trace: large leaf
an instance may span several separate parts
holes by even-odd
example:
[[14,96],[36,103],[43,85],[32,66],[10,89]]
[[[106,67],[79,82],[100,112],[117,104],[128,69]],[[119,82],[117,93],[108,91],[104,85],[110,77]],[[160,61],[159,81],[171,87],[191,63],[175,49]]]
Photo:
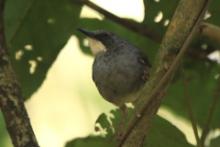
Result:
[[210,6],[209,7],[209,11],[210,15],[209,19],[206,20],[209,21],[211,23],[218,25],[220,24],[220,20],[219,16],[220,10],[219,8],[220,2],[219,0],[212,0]]
[[108,139],[98,136],[88,136],[90,137],[80,139],[80,138],[68,143],[67,143],[65,147],[114,147],[114,143],[113,145],[111,140],[106,140]]
[[[153,125],[154,123],[154,127],[149,131],[148,137],[144,144],[144,147],[162,147],[166,146],[173,147],[179,146],[177,147],[193,147],[186,140],[186,139],[182,132],[179,131],[176,127],[171,124],[166,120],[157,116],[154,120]],[[120,119],[124,119],[120,112],[118,110],[116,111],[112,111],[113,117],[110,117],[111,122],[109,122],[109,120],[108,116],[104,114],[100,115],[100,116],[97,121],[107,133],[108,134],[104,136],[106,137],[100,136],[92,136],[92,135],[85,138],[79,138],[71,141],[66,144],[66,147],[105,147],[103,146],[110,147],[115,147],[114,129],[120,127],[120,123],[125,123],[127,122]]]
[[[149,136],[145,142],[145,146],[148,147],[178,147],[191,147],[194,145],[189,144],[186,139],[183,133],[168,121],[158,116],[154,119],[153,124],[153,126],[149,132]],[[159,140],[161,141],[158,141]]]
[[163,36],[166,30],[166,27],[169,23],[177,5],[179,1],[180,0],[158,0],[160,1],[152,0],[144,0],[145,10],[145,15],[143,23],[144,24],[158,33],[162,36]]
[[[186,103],[187,103],[187,99],[190,99],[192,107],[193,115],[195,116],[196,120],[201,127],[205,127],[204,126],[208,117],[209,110],[214,98],[216,90],[219,85],[219,79],[216,79],[219,74],[219,65],[209,65],[201,63],[197,65],[190,62],[190,67],[186,67],[185,70],[184,75],[180,75],[183,76],[179,80],[173,82],[168,91],[168,93],[163,104],[172,109],[174,113],[175,113],[189,119],[188,109],[189,109]],[[219,101],[217,102],[211,125],[212,128],[220,127],[219,120],[220,122],[219,112],[220,114],[220,108],[219,110],[220,105]]]
[[220,136],[218,136],[218,137],[212,140],[211,139],[210,147],[219,147],[220,143]]
[[25,98],[28,98],[41,84],[45,78],[47,72],[49,68],[56,58],[59,52],[66,43],[73,31],[76,27],[79,17],[81,6],[73,3],[69,0],[7,0],[5,8],[5,23],[6,35],[7,43],[10,49],[10,53],[12,62],[21,84],[23,92]]

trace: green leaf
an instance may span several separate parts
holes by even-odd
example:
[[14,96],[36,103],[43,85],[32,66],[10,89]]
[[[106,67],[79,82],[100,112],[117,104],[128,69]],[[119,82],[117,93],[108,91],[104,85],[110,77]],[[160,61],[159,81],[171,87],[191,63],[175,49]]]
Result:
[[208,9],[210,14],[211,14],[209,18],[208,17],[207,21],[214,24],[219,24],[220,23],[219,12],[220,14],[219,4],[220,6],[220,1],[218,0],[212,0],[210,4],[209,9]]
[[[204,127],[205,124],[208,117],[208,112],[211,104],[212,104],[215,94],[216,90],[219,85],[219,79],[215,79],[216,75],[220,74],[219,73],[219,65],[213,65],[205,64],[204,61],[196,62],[194,60],[194,64],[191,60],[189,63],[184,63],[186,64],[184,65],[189,67],[185,67],[184,75],[178,80],[173,82],[170,87],[167,93],[167,95],[163,103],[163,105],[164,105],[170,109],[176,114],[186,118],[189,119],[188,110],[186,110],[190,108],[186,105],[187,99],[187,97],[191,100],[192,110],[197,123],[201,126],[199,127]],[[219,123],[220,119],[219,115],[220,111],[219,106],[220,108],[220,102],[218,101],[212,120],[211,127],[212,128],[220,127]],[[184,85],[184,82],[187,82],[187,85]],[[185,76],[185,78],[183,78],[183,76]]]
[[67,143],[65,147],[114,147],[114,143],[113,145],[111,140],[106,140],[108,139],[98,136],[90,136],[86,138],[76,139],[72,141]]
[[[66,144],[66,147],[105,147],[103,146],[110,147],[114,147],[116,146],[116,142],[115,135],[113,130],[114,130],[120,129],[120,125],[124,124],[122,125],[126,125],[127,119],[133,112],[132,108],[127,110],[128,117],[123,116],[121,111],[117,110],[110,111],[113,116],[109,118],[110,117],[105,114],[101,114],[97,121],[103,129],[107,131],[107,136],[106,134],[104,138],[103,135],[99,136],[90,135],[90,136],[83,138],[78,138],[71,141]],[[154,120],[153,123],[153,127],[151,128],[147,138],[144,144],[145,144],[144,147],[164,147],[164,145],[171,147],[176,147],[174,146],[183,147],[193,147],[187,141],[185,137],[182,132],[175,127],[166,120],[162,118],[157,116]],[[99,131],[101,130],[96,130]]]
[[144,146],[147,147],[185,147],[193,147],[193,145],[189,144],[186,139],[183,133],[168,121],[158,116],[154,119],[153,124],[153,125],[148,134],[149,134]]
[[[147,25],[147,26],[155,31],[161,35],[159,36],[163,36],[166,30],[166,27],[170,21],[172,16],[175,11],[177,5],[179,1],[180,0],[161,0],[157,2],[156,0],[144,0],[145,11],[145,15],[144,19],[143,24]],[[156,23],[155,20],[159,15],[161,15],[161,19],[158,19],[158,20]]]
[[50,67],[56,58],[59,52],[63,47],[76,28],[79,18],[81,6],[73,3],[69,0],[62,0],[64,1],[56,0],[7,0],[5,8],[5,27],[6,37],[7,43],[10,49],[10,54],[12,62],[21,84],[24,96],[26,98],[30,97],[31,94],[39,88],[45,78],[47,72]]
[[211,139],[210,147],[219,147],[220,143],[220,136],[218,136],[218,137],[212,140]]

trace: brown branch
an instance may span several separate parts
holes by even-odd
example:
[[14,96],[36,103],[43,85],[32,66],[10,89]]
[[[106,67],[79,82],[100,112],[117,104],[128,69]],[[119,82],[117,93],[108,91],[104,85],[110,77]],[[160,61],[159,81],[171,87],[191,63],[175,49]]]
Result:
[[[149,82],[147,82],[140,95],[138,104],[136,106],[136,112],[138,115],[133,117],[125,131],[125,133],[118,133],[123,134],[121,137],[122,139],[119,145],[121,147],[138,147],[142,144],[142,140],[146,137],[150,127],[151,121],[155,115],[161,103],[164,94],[167,89],[176,69],[180,63],[181,59],[187,50],[188,46],[197,30],[200,23],[208,6],[209,0],[181,0],[178,5],[174,15],[166,33],[161,45],[157,58],[155,59],[155,63],[151,78],[150,78]],[[177,55],[174,53],[176,49],[180,49]]]
[[202,132],[201,139],[201,145],[204,146],[205,142],[205,140],[210,130],[210,127],[214,112],[219,101],[220,97],[220,78],[218,81],[217,87],[214,94],[214,97],[211,104],[209,108],[208,115],[205,125]]
[[83,4],[84,4],[91,8],[95,10],[106,17],[106,18],[111,20],[112,21],[117,23],[128,29],[133,31],[144,36],[146,36],[150,39],[156,42],[160,43],[162,38],[162,36],[155,30],[154,30],[148,26],[144,25],[141,24],[134,21],[128,19],[124,19],[117,16],[100,7],[92,2],[88,0],[77,0],[79,1]]
[[219,44],[217,45],[220,45],[220,27],[217,26],[212,24],[203,22],[201,25],[200,30],[200,34],[209,38],[213,41]]
[[184,79],[184,96],[186,100],[186,105],[188,114],[190,119],[194,134],[197,144],[198,147],[201,147],[201,144],[198,132],[197,125],[196,121],[194,117],[191,102],[192,104],[191,99],[191,98],[188,93],[188,88],[187,90],[188,86],[188,80],[186,79]]
[[14,147],[36,147],[40,146],[38,144],[29,120],[28,115],[26,111],[22,97],[21,90],[16,78],[10,62],[9,56],[7,55],[5,39],[4,34],[4,23],[3,18],[4,18],[3,14],[4,10],[4,0],[0,0],[0,107],[4,117],[5,123],[7,127],[8,132],[11,138]]

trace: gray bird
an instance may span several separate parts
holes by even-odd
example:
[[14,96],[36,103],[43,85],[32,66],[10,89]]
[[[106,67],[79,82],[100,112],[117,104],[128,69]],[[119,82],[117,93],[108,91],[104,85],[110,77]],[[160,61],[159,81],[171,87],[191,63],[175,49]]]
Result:
[[149,71],[151,66],[146,56],[137,48],[125,40],[110,32],[102,30],[90,31],[80,28],[79,31],[86,35],[89,39],[89,45],[92,51],[95,56],[95,60],[93,64],[93,70],[92,77],[99,92],[106,100],[118,106],[122,106],[126,102],[133,102],[138,96],[138,91],[144,84],[148,79],[149,75]]

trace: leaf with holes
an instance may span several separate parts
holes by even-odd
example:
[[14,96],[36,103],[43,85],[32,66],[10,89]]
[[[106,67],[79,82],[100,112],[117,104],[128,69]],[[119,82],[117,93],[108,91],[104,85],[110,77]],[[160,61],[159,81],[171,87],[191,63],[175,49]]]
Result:
[[[84,138],[78,138],[71,141],[66,144],[66,147],[105,147],[103,146],[110,147],[114,147],[116,146],[116,142],[114,136],[114,130],[120,126],[120,123],[125,123],[128,121],[124,121],[120,119],[124,119],[123,116],[119,110],[114,110],[116,111],[110,111],[113,116],[109,118],[110,117],[105,114],[101,114],[97,121],[98,125],[99,123],[101,127],[101,129],[96,129],[96,131],[100,131],[105,130],[107,134],[103,135],[97,136],[92,135]],[[181,147],[193,147],[193,146],[189,144],[186,140],[185,136],[174,126],[171,124],[166,120],[162,118],[157,116],[153,121],[154,127],[151,128],[148,136],[144,143],[144,147],[164,147],[164,143],[167,146],[172,147],[176,146]],[[132,113],[131,109],[130,111],[129,109],[129,114]]]
[[[163,36],[170,21],[174,12],[179,1],[180,0],[144,0],[145,11],[145,15],[144,20],[142,23],[148,27],[148,29],[152,29],[153,30],[161,36]],[[203,36],[199,36],[198,38],[193,41],[191,49],[195,49],[200,51],[198,52],[205,52],[204,49],[207,49],[208,54],[209,52],[219,48],[219,43],[216,43],[208,38]],[[208,22],[215,24],[220,24],[220,20],[218,16],[220,9],[219,10],[220,1],[214,0],[213,0],[210,5],[209,10],[206,14],[204,19]]]
[[22,87],[23,93],[25,98],[28,98],[42,83],[45,78],[47,72],[50,67],[56,58],[59,52],[63,47],[75,29],[78,21],[81,8],[81,5],[77,5],[68,0],[62,0],[64,1],[56,0],[7,0],[5,8],[5,21],[6,37],[7,43],[10,49],[10,53],[12,62]]
[[163,36],[169,23],[177,5],[179,1],[180,0],[144,0],[145,11],[145,15],[144,19],[143,24],[147,25],[148,27],[156,31],[162,36]]

